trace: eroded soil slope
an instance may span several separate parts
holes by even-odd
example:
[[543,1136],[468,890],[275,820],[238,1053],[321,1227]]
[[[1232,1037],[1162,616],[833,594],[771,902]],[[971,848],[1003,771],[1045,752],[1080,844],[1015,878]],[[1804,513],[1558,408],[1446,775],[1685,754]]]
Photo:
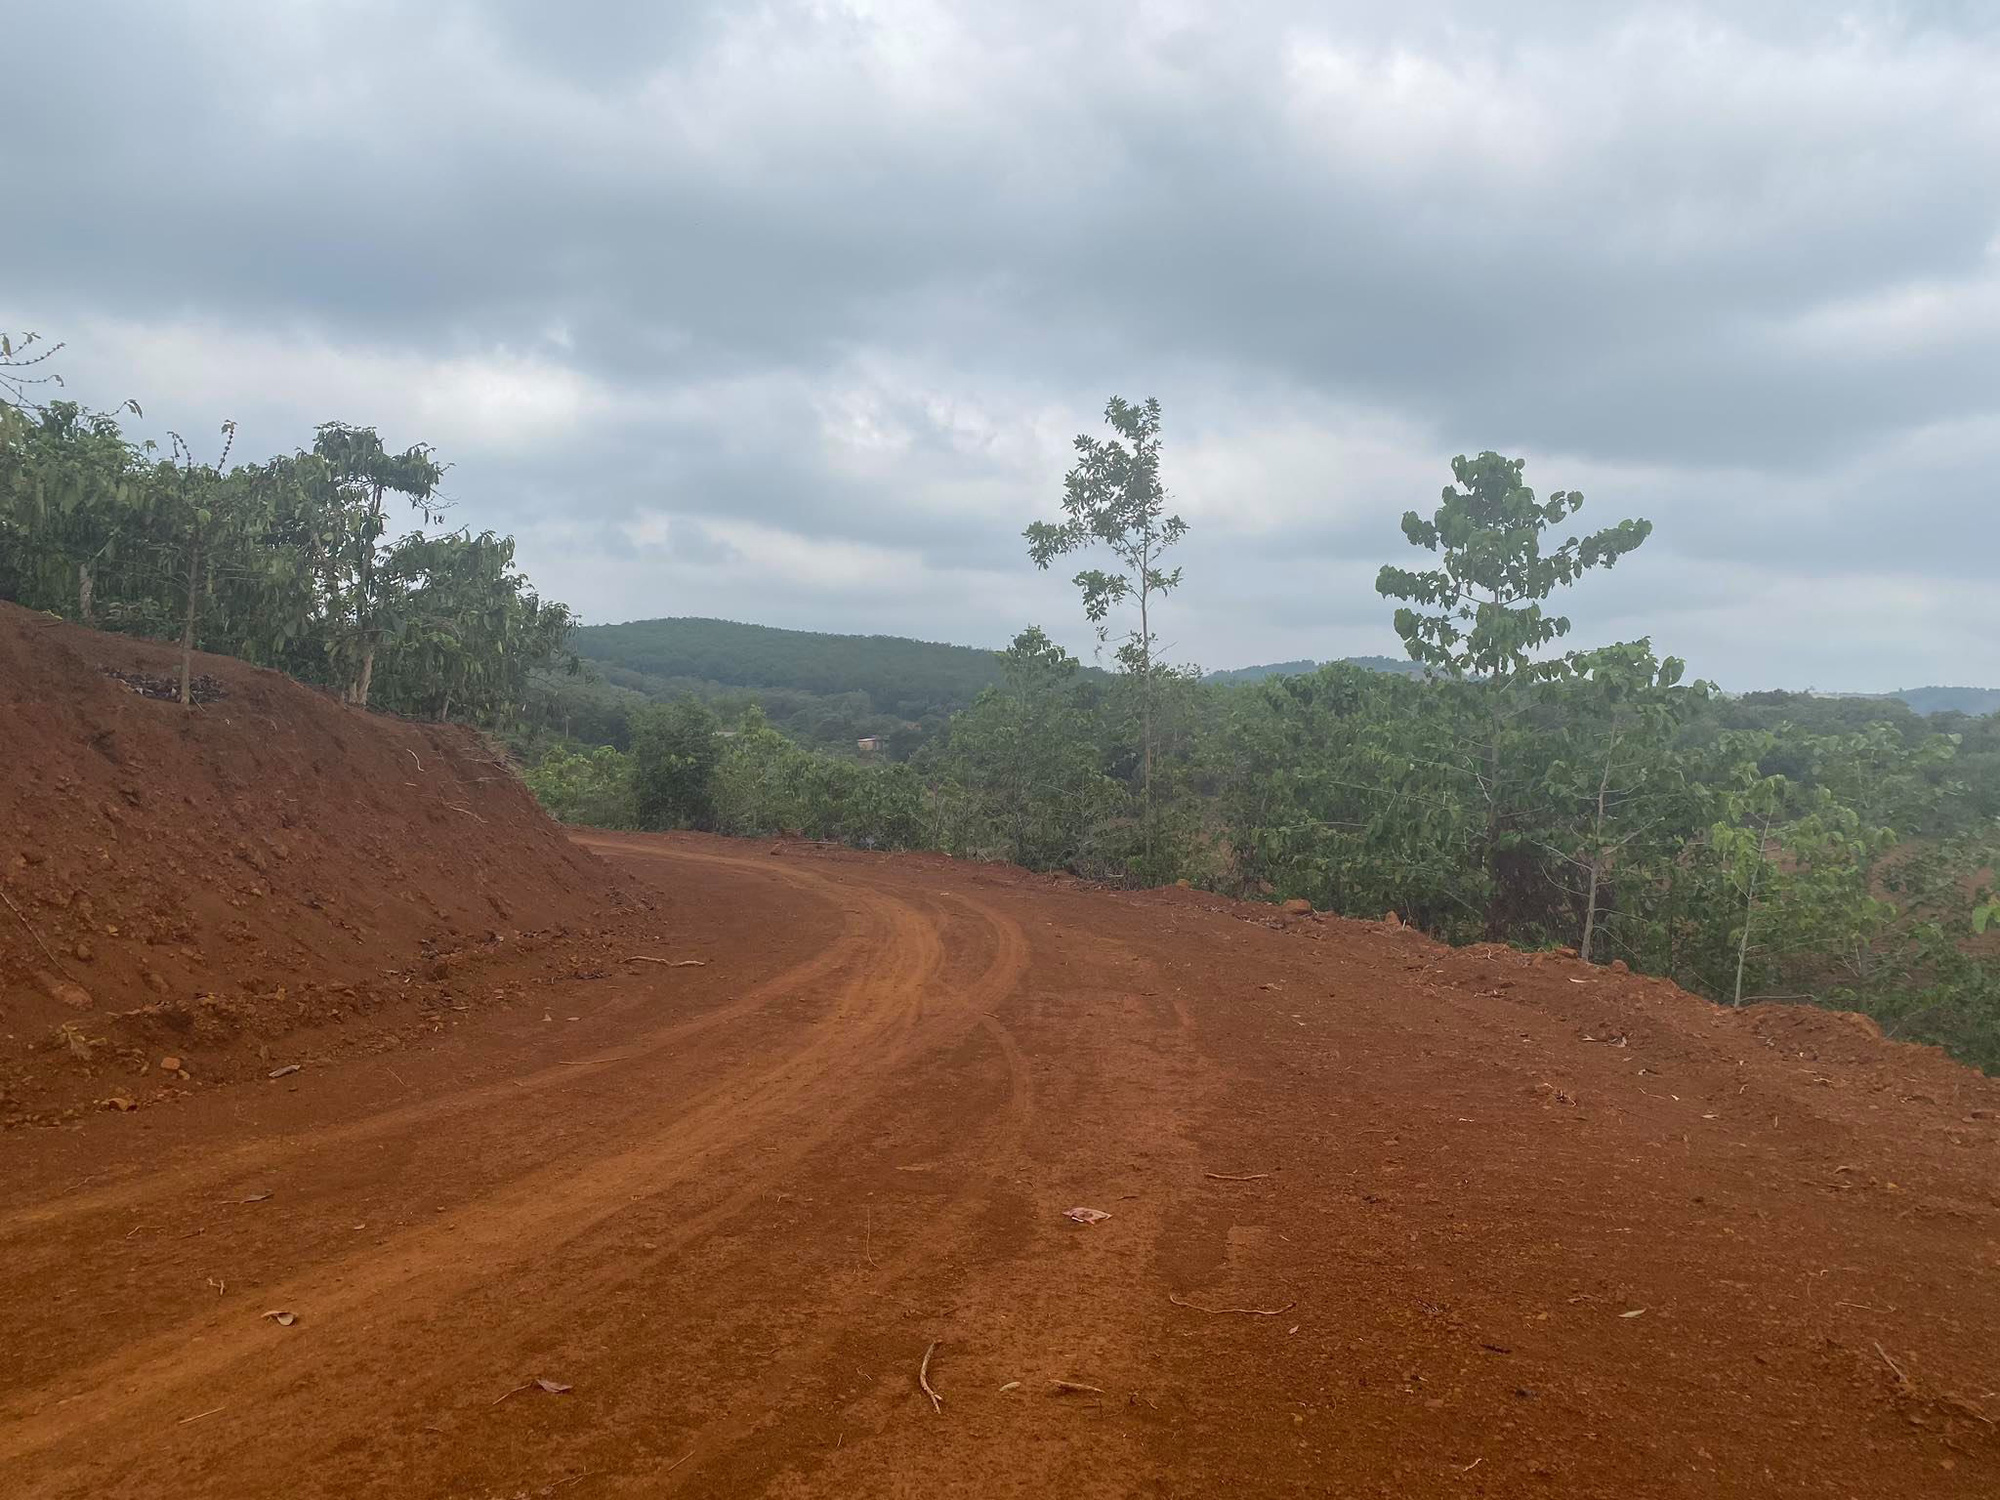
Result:
[[197,658],[201,704],[192,710],[135,689],[170,692],[178,657],[162,646],[82,630],[0,603],[0,973],[0,1122],[133,1103],[251,1071],[304,1029],[313,1053],[375,1037],[440,1005],[463,1004],[446,981],[485,952],[597,927],[624,896],[603,862],[570,844],[472,733],[354,712],[281,676],[222,657]]
[[685,837],[587,840],[653,900],[599,938],[599,964],[551,975],[541,954],[496,953],[482,972],[497,994],[436,1040],[222,1087],[156,1108],[0,1138],[0,1475],[23,1500],[171,1497],[1134,1496],[1944,1496],[2000,1494],[2000,1127],[1994,1083],[1844,1018],[1792,1011],[1726,1013],[1664,986],[1555,958],[1441,948],[1401,928],[1278,915],[1187,892],[1109,894],[1002,869]]

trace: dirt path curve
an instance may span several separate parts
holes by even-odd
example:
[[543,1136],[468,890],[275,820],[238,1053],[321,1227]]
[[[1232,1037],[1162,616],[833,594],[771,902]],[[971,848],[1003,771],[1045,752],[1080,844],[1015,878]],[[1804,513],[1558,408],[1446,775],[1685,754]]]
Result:
[[[1277,931],[1195,897],[1080,894],[1007,871],[680,838],[601,836],[585,841],[661,896],[628,961],[486,1015],[437,1045],[215,1093],[178,1110],[0,1141],[0,1492],[19,1497],[209,1496],[1542,1494],[1991,1495],[2000,1484],[2000,1212],[1992,1128],[1960,1100],[1871,1097],[1667,1010],[1615,1051],[1572,1020],[1579,978],[1527,969],[1483,998],[1395,939]],[[1111,1213],[1092,1228],[1063,1218],[1073,1205]],[[917,1386],[925,1351],[941,1411]]]

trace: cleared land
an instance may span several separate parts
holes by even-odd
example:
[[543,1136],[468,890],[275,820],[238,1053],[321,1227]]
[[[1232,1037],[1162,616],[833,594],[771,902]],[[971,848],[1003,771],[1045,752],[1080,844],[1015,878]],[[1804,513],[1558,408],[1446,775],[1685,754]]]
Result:
[[[688,837],[599,836],[574,849],[518,844],[510,866],[433,889],[426,936],[273,920],[234,945],[196,909],[170,951],[240,955],[245,991],[313,968],[279,945],[292,924],[370,998],[335,1021],[248,998],[162,1078],[134,996],[104,978],[77,1017],[123,1040],[85,1060],[26,1035],[60,999],[10,971],[4,1019],[19,1096],[42,1111],[0,1141],[0,1470],[8,1496],[1175,1495],[1994,1495],[2000,1479],[2000,1087],[1927,1051],[1888,1044],[1852,1018],[1766,1007],[1729,1014],[1653,981],[1498,949],[1447,950],[1399,927],[1290,916],[1182,890],[1120,895],[1005,869]],[[71,847],[8,868],[5,887],[52,950],[80,940],[74,900],[51,901]],[[563,905],[603,910],[535,933],[473,930],[485,879],[524,922],[539,859],[569,873]],[[509,837],[513,789],[470,785],[435,837]],[[118,703],[198,742],[198,764],[230,766],[219,707],[189,729],[176,706]],[[95,750],[76,756],[19,807],[44,819]],[[170,748],[119,720],[157,789]],[[351,739],[434,732],[351,717]],[[288,878],[243,866],[230,874],[282,895]],[[109,877],[92,921],[121,927]]]

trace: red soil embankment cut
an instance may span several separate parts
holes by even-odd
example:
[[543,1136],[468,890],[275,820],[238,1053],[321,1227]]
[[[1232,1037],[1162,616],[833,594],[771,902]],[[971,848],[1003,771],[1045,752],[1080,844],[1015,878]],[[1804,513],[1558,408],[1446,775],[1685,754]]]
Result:
[[435,1004],[440,986],[481,954],[590,928],[626,898],[609,867],[570,842],[472,731],[350,710],[282,675],[221,656],[197,656],[197,707],[148,694],[171,691],[178,653],[162,645],[88,631],[0,604],[0,705],[5,772],[0,787],[0,1073],[0,1122],[58,1118],[84,1107],[124,1107],[266,1063],[274,1040],[304,1028],[346,1027],[362,1016],[409,1018],[413,992]]

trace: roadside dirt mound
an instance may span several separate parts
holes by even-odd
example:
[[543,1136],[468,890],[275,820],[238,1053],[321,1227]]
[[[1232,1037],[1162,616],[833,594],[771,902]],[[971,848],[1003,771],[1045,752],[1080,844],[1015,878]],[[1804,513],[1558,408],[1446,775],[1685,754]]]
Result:
[[1295,913],[1264,903],[1236,901],[1207,892],[1182,888],[1142,893],[1150,901],[1200,909],[1336,946],[1345,965],[1368,964],[1394,981],[1472,1001],[1501,1001],[1524,1006],[1574,1027],[1576,1039],[1621,1050],[1640,1043],[1672,1048],[1680,1057],[1711,1059],[1718,1046],[1772,1053],[1809,1079],[1815,1076],[1813,1065],[1839,1066],[1841,1086],[1877,1090],[1915,1087],[2000,1106],[2000,1078],[1989,1079],[1953,1059],[1939,1046],[1892,1039],[1865,1015],[1803,1004],[1761,1003],[1732,1009],[1682,989],[1668,979],[1631,972],[1624,964],[1586,964],[1568,950],[1526,951],[1488,942],[1453,948],[1398,922],[1353,920],[1319,912]]
[[177,654],[153,643],[90,632],[0,604],[0,719],[6,724],[7,770],[0,791],[0,1109],[0,1123],[144,1101],[158,1092],[242,1072],[270,1057],[272,1041],[298,1029],[341,1023],[420,994],[425,1002],[482,953],[580,935],[603,923],[629,898],[606,864],[571,843],[473,732],[351,711],[279,674],[213,655],[199,658],[195,709],[171,701]]

